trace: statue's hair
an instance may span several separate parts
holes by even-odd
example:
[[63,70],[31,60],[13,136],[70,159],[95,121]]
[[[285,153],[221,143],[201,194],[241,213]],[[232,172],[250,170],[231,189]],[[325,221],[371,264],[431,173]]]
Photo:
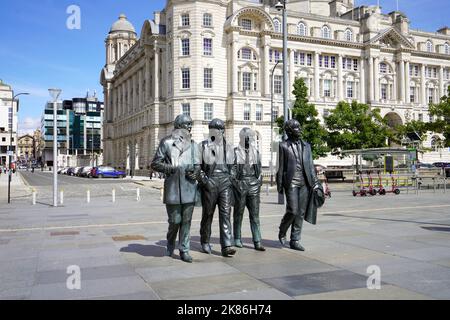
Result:
[[174,122],[174,125],[175,129],[181,129],[183,125],[184,124],[188,123],[192,123],[192,120],[190,116],[182,114],[182,115],[177,116]]
[[219,119],[213,119],[209,124],[209,129],[225,130],[225,124],[223,120]]

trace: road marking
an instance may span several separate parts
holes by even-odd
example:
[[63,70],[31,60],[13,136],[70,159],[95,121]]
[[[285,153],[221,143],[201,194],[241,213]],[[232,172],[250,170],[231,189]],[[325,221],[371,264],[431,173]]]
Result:
[[[119,223],[115,224],[98,224],[94,225],[72,226],[60,226],[38,227],[27,228],[7,229],[0,229],[0,233],[24,232],[31,231],[43,231],[64,230],[79,229],[100,228],[123,227],[133,226],[154,225],[167,224],[167,221],[144,221],[142,222]],[[320,212],[320,214],[331,214],[352,213],[367,212],[390,211],[397,211],[410,209],[443,208],[450,207],[450,205],[434,205],[430,206],[402,207],[392,208],[394,207],[386,208],[373,209],[359,210],[352,210],[325,212]],[[279,214],[277,215],[263,215],[259,218],[265,218],[282,217],[284,214]],[[192,220],[192,222],[201,222],[201,220]]]

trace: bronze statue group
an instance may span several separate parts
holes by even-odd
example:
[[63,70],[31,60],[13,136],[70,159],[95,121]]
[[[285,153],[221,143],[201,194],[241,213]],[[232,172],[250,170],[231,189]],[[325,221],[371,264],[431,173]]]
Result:
[[[191,264],[193,260],[190,254],[190,231],[193,212],[196,206],[202,206],[202,216],[200,232],[202,253],[211,254],[211,227],[214,213],[218,207],[221,251],[223,257],[233,257],[236,253],[236,248],[243,248],[241,229],[245,208],[249,211],[250,223],[255,251],[267,251],[262,244],[260,225],[260,195],[262,183],[262,174],[261,157],[256,145],[255,132],[249,128],[244,128],[240,133],[240,142],[236,148],[227,143],[225,136],[225,123],[219,119],[212,120],[209,125],[209,138],[197,145],[191,138],[192,120],[188,115],[181,115],[176,118],[173,133],[161,141],[150,168],[165,175],[164,188],[164,202],[168,215],[167,256],[172,256],[176,247],[177,236],[179,236],[180,259]],[[288,138],[280,143],[277,178],[277,188],[279,193],[284,193],[286,197],[286,212],[281,222],[278,238],[282,245],[285,245],[288,229],[291,228],[290,249],[301,251],[306,249],[300,244],[303,223],[305,219],[312,224],[316,224],[317,209],[323,205],[324,199],[323,188],[316,175],[310,145],[301,139],[301,127],[298,121],[290,120],[284,125]],[[231,221],[231,212],[233,208],[233,225]]]

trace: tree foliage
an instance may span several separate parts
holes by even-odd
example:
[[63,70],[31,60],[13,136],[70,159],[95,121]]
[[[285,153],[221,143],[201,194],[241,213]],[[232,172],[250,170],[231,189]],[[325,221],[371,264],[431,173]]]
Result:
[[427,124],[428,130],[434,132],[439,133],[443,135],[445,139],[444,143],[445,147],[450,147],[450,87],[449,85],[447,95],[442,97],[439,104],[431,104],[429,108],[430,115],[434,116],[434,121]]
[[[307,98],[308,94],[308,89],[303,79],[299,78],[294,83],[294,88],[293,93],[296,99],[292,109],[292,118],[298,120],[302,127],[302,139],[311,144],[311,147],[314,159],[317,159],[321,157],[325,157],[330,150],[327,144],[327,131],[324,126],[320,123],[319,114],[314,104],[311,104]],[[283,127],[284,117],[281,117],[276,121],[280,129],[280,133],[284,133]]]
[[332,154],[340,155],[342,151],[348,150],[387,147],[387,140],[393,137],[393,132],[388,126],[386,121],[380,116],[380,109],[376,108],[371,108],[370,106],[353,101],[351,104],[343,101],[341,101],[334,110],[330,110],[330,115],[324,120],[329,131],[328,144],[332,151]]

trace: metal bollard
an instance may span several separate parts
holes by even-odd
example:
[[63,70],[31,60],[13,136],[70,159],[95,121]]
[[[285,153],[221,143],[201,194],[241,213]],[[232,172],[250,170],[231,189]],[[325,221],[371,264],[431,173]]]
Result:
[[87,193],[87,203],[90,203],[90,191],[88,188]]
[[60,204],[63,205],[64,203],[64,191],[62,188],[60,191]]
[[140,202],[141,200],[140,194],[140,190],[138,187],[136,193],[137,191],[137,199],[136,197],[137,202]]
[[112,202],[115,203],[116,201],[116,190],[114,189],[112,189]]
[[36,190],[33,189],[32,194],[32,204],[33,206],[36,205]]

